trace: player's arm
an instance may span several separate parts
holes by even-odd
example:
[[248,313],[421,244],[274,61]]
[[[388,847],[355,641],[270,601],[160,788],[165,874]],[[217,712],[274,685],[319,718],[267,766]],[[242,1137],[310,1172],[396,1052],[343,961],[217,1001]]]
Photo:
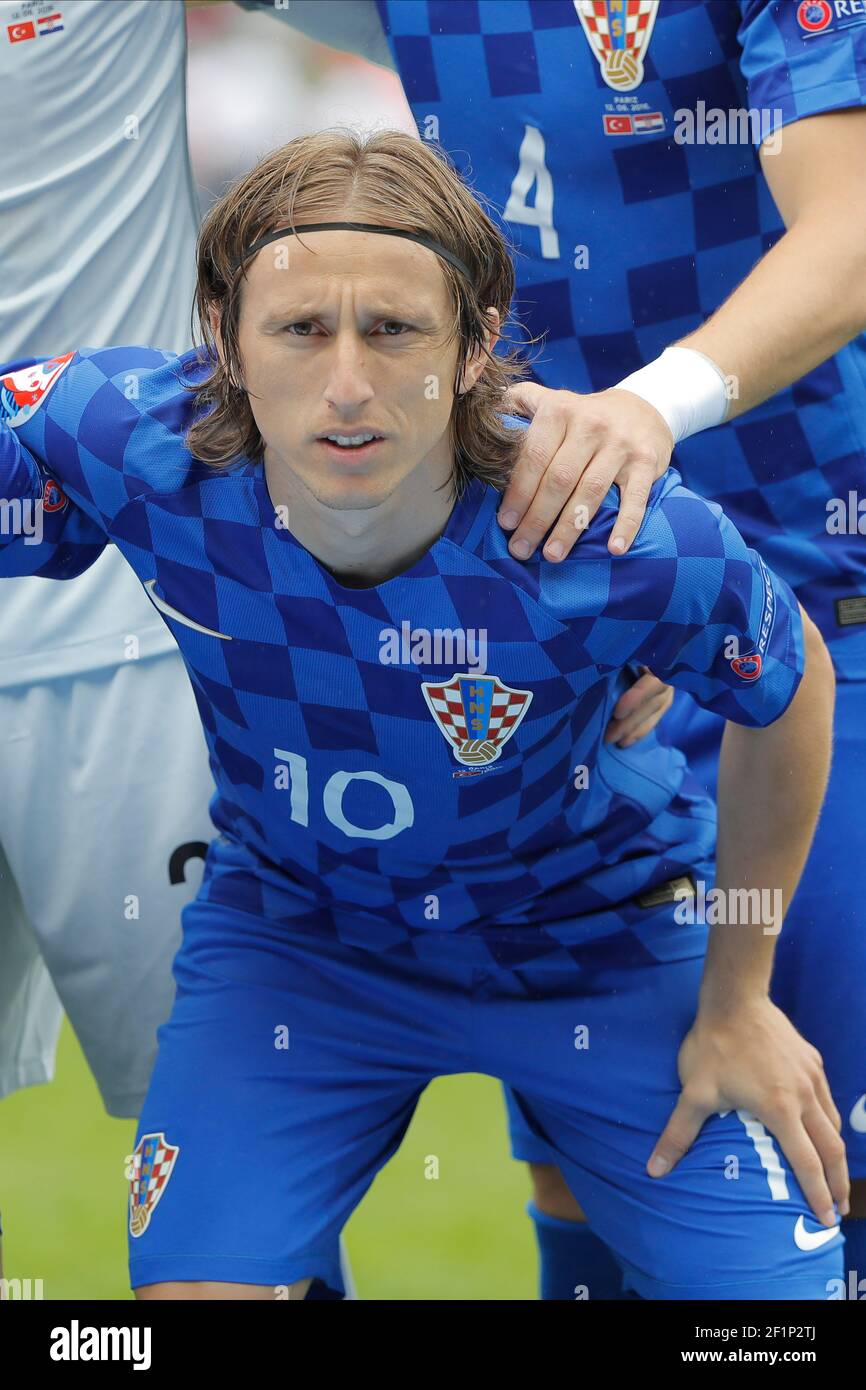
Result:
[[107,544],[107,536],[95,520],[77,507],[9,427],[0,419],[0,577],[36,576],[60,579],[74,578],[92,565]]
[[727,418],[738,416],[803,376],[866,328],[866,108],[833,112],[792,123],[778,133],[778,151],[766,140],[760,150],[762,170],[787,228],[784,234],[704,326],[680,342],[709,356],[736,387]]
[[506,528],[522,518],[511,540],[512,551],[521,540],[532,551],[560,515],[542,553],[555,561],[567,554],[613,482],[623,491],[622,509],[610,543],[611,553],[620,553],[632,543],[642,519],[649,487],[668,465],[674,442],[748,411],[808,372],[866,328],[866,109],[847,109],[796,121],[776,133],[778,148],[765,141],[761,148],[762,168],[787,230],[706,323],[654,362],[607,391],[588,395],[549,390],[533,383],[518,384],[510,392],[509,409],[534,416],[524,449],[500,508]]
[[[692,1144],[705,1120],[716,1111],[746,1109],[776,1134],[819,1220],[828,1219],[831,1197],[843,1205],[847,1197],[847,1175],[838,1134],[840,1124],[817,1054],[769,999],[769,981],[776,941],[810,847],[828,776],[834,693],[833,670],[821,636],[800,607],[788,585],[768,568],[719,509],[683,489],[672,475],[659,483],[635,549],[611,567],[606,613],[625,615],[622,625],[600,624],[594,659],[613,662],[621,651],[629,662],[640,661],[728,721],[720,765],[717,889],[725,910],[712,928],[698,1015],[680,1053],[681,1098],[649,1161],[662,1159],[669,1169]],[[642,614],[641,628],[628,622],[630,612]],[[591,542],[596,549],[604,544],[604,531]]]
[[[23,360],[0,367],[0,577],[33,575],[61,579],[73,578],[91,565],[108,542],[108,516],[127,499],[127,489],[117,486],[118,469],[82,446],[81,418],[87,418],[85,437],[91,442],[92,417],[87,416],[88,395],[108,383],[98,367],[103,354],[86,348],[52,358]],[[132,366],[148,350],[130,349]],[[111,423],[110,411],[103,406],[101,417],[107,429]],[[106,355],[114,363],[116,349]],[[102,497],[105,511],[98,506],[97,497]],[[114,399],[125,403],[119,392]]]
[[[516,500],[531,526],[527,539],[535,546],[565,506],[566,511],[549,540],[568,547],[574,543],[573,513],[578,506],[593,512],[611,479],[624,485],[623,514],[612,536],[630,542],[636,533],[653,467],[661,466],[659,427],[666,421],[676,441],[747,410],[791,384],[864,329],[866,318],[866,91],[862,78],[866,15],[860,6],[848,6],[847,22],[817,36],[806,34],[800,20],[802,6],[768,0],[740,0],[740,67],[746,83],[748,111],[780,128],[758,130],[762,168],[787,230],[706,324],[609,392],[576,399],[570,407],[574,424],[589,415],[587,439],[572,427],[573,448],[567,446],[561,401],[539,433],[534,472],[520,483]],[[542,471],[545,452],[555,479]]]
[[767,923],[729,921],[711,926],[697,1017],[679,1055],[682,1094],[650,1161],[649,1171],[658,1176],[668,1171],[690,1147],[709,1114],[744,1109],[757,1117],[777,1138],[817,1218],[827,1226],[835,1225],[834,1200],[843,1216],[848,1210],[849,1186],[840,1117],[832,1099],[819,1053],[770,1000],[769,989],[777,933],[805,865],[826,786],[830,761],[834,682],[832,663],[819,632],[801,608],[804,627],[805,673],[790,706],[776,722],[758,730],[728,722],[719,761],[717,887],[728,905],[743,900],[751,890],[770,906]]

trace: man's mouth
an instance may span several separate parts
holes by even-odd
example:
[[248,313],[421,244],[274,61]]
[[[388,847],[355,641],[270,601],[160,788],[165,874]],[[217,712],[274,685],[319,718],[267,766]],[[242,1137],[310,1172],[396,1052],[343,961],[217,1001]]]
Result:
[[325,447],[333,457],[339,457],[361,461],[370,456],[383,441],[384,437],[374,432],[366,431],[353,434],[336,433],[318,437],[316,442]]
[[336,444],[340,447],[348,447],[352,448],[359,447],[374,440],[383,437],[371,432],[365,432],[354,435],[331,434],[325,437],[328,441]]

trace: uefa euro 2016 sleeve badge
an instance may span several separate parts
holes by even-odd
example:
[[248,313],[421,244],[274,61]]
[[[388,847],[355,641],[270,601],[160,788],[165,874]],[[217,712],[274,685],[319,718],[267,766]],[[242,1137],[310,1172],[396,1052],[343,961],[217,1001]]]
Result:
[[75,356],[74,350],[63,355],[10,371],[0,377],[0,418],[11,428],[16,428],[24,424],[40,406],[57,379]]
[[143,1135],[134,1152],[125,1159],[125,1175],[130,1183],[130,1214],[129,1227],[132,1237],[138,1237],[146,1230],[154,1210],[172,1173],[180,1146],[172,1146],[166,1142],[164,1133]]
[[644,77],[644,56],[649,44],[658,8],[658,0],[574,0],[575,7],[588,42],[600,65],[604,82],[613,89],[621,92],[632,91],[640,85]]
[[446,684],[422,681],[421,689],[429,709],[441,731],[452,747],[457,761],[467,766],[488,764],[499,758],[502,748],[518,727],[532,700],[532,692],[508,688],[496,676],[481,676],[463,673],[454,675]]

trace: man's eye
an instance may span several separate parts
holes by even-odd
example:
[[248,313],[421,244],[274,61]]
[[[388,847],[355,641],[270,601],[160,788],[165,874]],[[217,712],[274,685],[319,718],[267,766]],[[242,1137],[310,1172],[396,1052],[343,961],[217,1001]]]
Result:
[[285,332],[292,336],[306,337],[311,335],[311,331],[314,327],[313,321],[299,321],[286,326]]
[[385,336],[398,336],[411,331],[411,326],[400,321],[392,320],[385,320],[379,327],[385,331]]

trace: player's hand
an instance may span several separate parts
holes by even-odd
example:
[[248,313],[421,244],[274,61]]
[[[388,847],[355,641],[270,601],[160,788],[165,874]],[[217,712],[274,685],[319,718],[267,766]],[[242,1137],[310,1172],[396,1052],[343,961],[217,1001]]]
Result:
[[556,561],[568,555],[614,482],[621,491],[620,509],[607,546],[614,556],[627,551],[639,530],[652,484],[668,469],[674,440],[662,416],[638,395],[617,388],[589,395],[545,388],[535,383],[518,383],[505,396],[503,410],[531,418],[517,461],[497,514],[505,531],[515,529],[508,546],[514,557],[527,560],[556,521],[542,552],[545,559]]
[[604,735],[604,743],[614,743],[623,748],[627,748],[650,732],[662,718],[673,702],[674,692],[672,687],[662,682],[644,667],[642,676],[621,696],[614,709]]
[[849,1183],[840,1116],[831,1096],[820,1055],[767,996],[742,1005],[731,1005],[723,1015],[702,1016],[700,1011],[680,1050],[678,1062],[683,1091],[647,1165],[651,1176],[665,1176],[653,1167],[654,1159],[664,1160],[667,1172],[687,1152],[709,1115],[732,1110],[747,1110],[776,1137],[818,1221],[828,1227],[837,1224],[833,1201],[843,1217],[849,1210]]

